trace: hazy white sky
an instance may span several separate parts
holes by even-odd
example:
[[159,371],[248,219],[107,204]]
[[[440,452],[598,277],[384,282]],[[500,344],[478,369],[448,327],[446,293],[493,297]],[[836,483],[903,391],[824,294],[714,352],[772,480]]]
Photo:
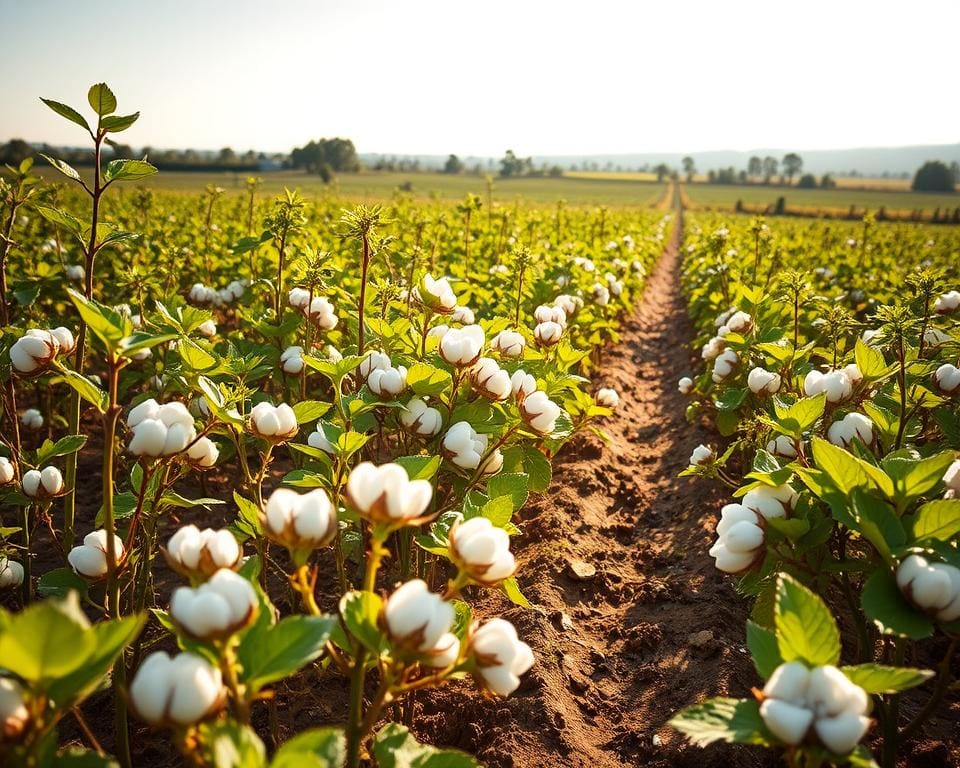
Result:
[[53,114],[37,98],[43,96],[86,108],[86,88],[104,79],[118,95],[121,113],[141,109],[141,120],[123,139],[136,146],[287,150],[311,138],[338,135],[352,138],[361,152],[500,155],[508,146],[523,155],[709,150],[778,147],[802,149],[960,142],[960,102],[955,91],[960,0],[863,1],[613,0],[480,0],[53,0],[0,0],[0,141],[14,136],[55,143],[83,143],[76,127]]

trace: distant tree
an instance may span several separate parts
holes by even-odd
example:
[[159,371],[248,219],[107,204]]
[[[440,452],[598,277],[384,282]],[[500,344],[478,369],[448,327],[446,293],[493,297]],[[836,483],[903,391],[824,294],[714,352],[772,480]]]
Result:
[[237,157],[235,152],[229,147],[223,147],[218,154],[218,164],[223,165],[228,165],[236,162]]
[[658,182],[662,182],[666,176],[670,173],[669,167],[665,163],[661,163],[653,168],[653,172],[656,173],[657,179]]
[[837,185],[835,180],[831,174],[828,173],[823,175],[820,181],[820,187],[824,189],[834,189]]
[[766,156],[762,162],[764,183],[769,184],[773,178],[777,173],[779,165],[777,159],[771,156]]
[[562,177],[564,172],[562,167],[558,165],[554,165],[549,168],[548,173],[550,177]]
[[800,177],[797,187],[803,189],[813,189],[817,187],[817,179],[813,174],[807,173]]
[[956,161],[951,161],[949,168],[955,185],[960,183],[960,164]]
[[928,161],[918,169],[914,177],[912,187],[913,191],[936,192],[953,192],[955,188],[955,181],[950,169],[947,165],[939,161]]
[[739,184],[746,184],[748,181],[748,173],[744,170],[740,170],[737,175],[737,180]]
[[683,172],[686,174],[687,182],[692,182],[695,172],[696,174],[695,161],[691,156],[687,156],[682,159]]
[[513,150],[507,150],[504,156],[500,161],[500,176],[504,178],[523,175],[526,169],[528,164],[532,164],[531,159],[527,158],[526,160],[517,157]]
[[801,157],[795,153],[787,153],[782,160],[783,172],[786,177],[788,184],[792,182],[793,177],[802,171],[803,162]]
[[24,140],[15,138],[0,147],[0,162],[16,166],[25,159],[34,154],[33,148]]
[[763,162],[761,158],[757,156],[751,156],[748,161],[747,172],[750,177],[758,177],[762,175],[763,171]]
[[309,173],[321,173],[320,168],[326,164],[332,172],[354,172],[359,170],[360,166],[355,147],[351,139],[333,138],[308,142],[304,147],[291,150],[291,163],[294,168],[303,168]]
[[465,167],[464,163],[454,154],[450,154],[444,165],[443,172],[449,174],[458,174],[462,173]]

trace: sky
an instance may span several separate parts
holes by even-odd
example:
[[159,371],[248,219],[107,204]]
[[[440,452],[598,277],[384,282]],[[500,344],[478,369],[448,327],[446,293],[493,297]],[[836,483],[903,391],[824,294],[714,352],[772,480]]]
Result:
[[91,83],[105,80],[118,96],[120,113],[141,110],[140,121],[122,137],[132,146],[285,151],[314,137],[351,137],[360,152],[499,156],[509,147],[521,155],[607,154],[637,152],[683,152],[770,147],[812,149],[954,143],[960,141],[960,102],[954,88],[960,1],[741,0],[552,0],[393,0],[0,0],[0,141],[15,137],[58,144],[83,144],[82,131],[46,109],[39,95],[87,109],[85,92]]

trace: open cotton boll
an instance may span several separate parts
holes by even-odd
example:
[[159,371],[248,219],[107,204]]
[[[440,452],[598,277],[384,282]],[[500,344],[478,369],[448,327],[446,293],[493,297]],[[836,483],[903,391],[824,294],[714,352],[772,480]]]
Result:
[[47,368],[53,361],[60,351],[58,338],[49,331],[36,329],[30,329],[10,347],[8,353],[12,366],[20,374],[37,374]]
[[[82,544],[73,548],[68,554],[67,559],[69,564],[78,575],[88,579],[100,579],[107,575],[108,570],[107,549],[107,531],[100,529],[86,535]],[[121,561],[124,551],[123,543],[119,536],[114,535],[114,553],[117,561]]]
[[769,731],[777,738],[784,743],[791,746],[799,745],[804,739],[813,721],[813,712],[803,706],[796,705],[789,702],[774,698],[767,698],[760,704],[760,715]]
[[421,398],[415,397],[410,400],[398,414],[398,419],[403,427],[409,431],[422,437],[431,437],[439,432],[442,426],[442,414],[435,408],[428,406]]
[[543,436],[549,435],[556,429],[556,423],[562,412],[561,408],[548,397],[545,392],[538,390],[525,397],[519,406],[521,416],[526,424],[533,430]]
[[204,435],[191,443],[187,449],[187,458],[189,463],[196,468],[201,469],[208,469],[214,466],[219,456],[219,450],[215,443]]
[[567,321],[566,313],[562,307],[558,306],[540,305],[535,309],[534,316],[537,324],[541,324],[551,322],[558,325],[562,328],[566,327]]
[[508,533],[501,528],[495,527],[489,519],[482,517],[474,517],[469,520],[457,522],[450,530],[449,545],[451,559],[473,580],[485,585],[495,585],[512,575],[517,567],[514,556],[510,551],[510,542]]
[[290,489],[280,488],[273,492],[267,502],[264,514],[264,528],[269,538],[292,550],[310,550],[326,546],[333,538],[337,529],[337,515],[332,503],[324,490],[316,489],[306,493],[300,494]]
[[128,427],[132,428],[136,426],[146,419],[159,419],[160,407],[156,399],[150,398],[133,407],[128,414],[126,421]]
[[31,469],[24,473],[21,479],[21,488],[25,496],[32,498],[48,498],[60,494],[64,487],[61,472],[55,467],[49,466],[41,470]]
[[748,313],[741,311],[736,311],[728,318],[724,324],[731,332],[737,333],[743,335],[753,328],[753,321],[751,317]]
[[381,398],[393,398],[400,394],[406,387],[407,368],[403,366],[378,368],[371,371],[367,379],[367,385],[371,392]]
[[31,430],[38,430],[43,426],[44,422],[43,416],[39,410],[34,408],[30,408],[23,411],[20,415],[20,424],[25,428]]
[[166,652],[158,651],[149,655],[139,667],[130,685],[129,694],[133,710],[138,717],[153,726],[173,725],[183,727],[192,725],[219,711],[226,697],[220,670],[201,657],[190,653],[182,653],[171,658]]
[[337,448],[327,437],[322,424],[318,422],[313,432],[308,437],[308,445],[324,452],[332,456],[337,454]]
[[195,588],[179,587],[172,594],[170,604],[170,616],[177,625],[191,637],[207,640],[227,637],[252,622],[258,612],[258,600],[251,583],[231,570],[224,568],[215,572],[208,581]]
[[592,287],[591,291],[594,302],[600,306],[605,306],[609,304],[610,298],[610,291],[608,287],[600,283],[595,283]]
[[208,319],[199,325],[197,329],[199,333],[208,338],[211,338],[217,334],[217,327],[213,320]]
[[728,504],[721,509],[721,518],[716,527],[717,540],[708,552],[715,560],[715,566],[720,570],[727,573],[738,573],[745,570],[758,560],[765,538],[756,512],[740,504]]
[[163,552],[170,567],[184,575],[209,577],[222,568],[234,568],[239,564],[241,557],[241,549],[236,539],[228,529],[217,530],[208,528],[201,530],[192,524],[184,526],[171,536]]
[[503,697],[508,696],[516,690],[520,683],[520,676],[526,673],[532,667],[535,660],[531,648],[525,643],[519,640],[515,628],[506,620],[497,618],[487,622],[477,629],[471,637],[468,652],[476,665],[474,676],[484,689],[493,694]]
[[567,322],[576,315],[579,310],[583,305],[583,299],[578,296],[566,294],[561,294],[555,298],[553,303],[555,307],[563,310],[565,318],[565,322]]
[[749,372],[747,381],[748,386],[754,394],[774,394],[779,391],[781,384],[781,376],[776,373],[768,371],[760,367],[755,367]]
[[76,344],[73,333],[67,328],[62,326],[50,330],[49,333],[57,340],[59,347],[59,354],[66,355],[74,351]]
[[304,313],[308,318],[319,330],[328,331],[335,329],[338,324],[339,319],[335,312],[335,306],[325,297],[321,297],[315,296],[311,301]]
[[937,298],[933,310],[939,314],[950,314],[956,311],[960,306],[960,291],[952,290]]
[[704,466],[712,462],[715,457],[714,451],[708,446],[701,444],[694,449],[690,457],[689,462],[691,465]]
[[19,682],[10,677],[0,675],[0,745],[17,742],[29,725],[31,717],[27,704],[26,692]]
[[486,451],[488,443],[488,437],[477,433],[467,421],[460,421],[450,427],[441,442],[441,451],[445,457],[458,467],[469,470],[476,469],[479,465],[483,455]]
[[415,654],[433,651],[441,639],[450,632],[455,618],[455,611],[452,605],[437,594],[430,592],[426,582],[420,579],[414,579],[402,585],[392,593],[385,603],[383,611],[384,620],[393,645],[402,651]]
[[362,462],[353,469],[348,477],[346,493],[348,503],[360,515],[373,522],[390,524],[391,526],[416,524],[427,510],[433,495],[432,483],[422,479],[410,480],[405,469],[398,464],[392,463],[377,466],[370,462]]
[[460,641],[453,633],[447,632],[440,637],[432,648],[424,652],[420,663],[435,669],[443,669],[451,666],[459,659],[460,649]]
[[300,310],[304,310],[310,301],[310,292],[302,287],[294,287],[289,291],[287,296],[289,305],[294,308]]
[[723,338],[719,336],[715,336],[708,341],[703,347],[701,351],[701,358],[706,361],[711,361],[715,359],[724,351],[726,344]]
[[439,349],[440,355],[445,362],[458,367],[468,367],[473,365],[481,355],[485,340],[483,329],[478,325],[468,325],[458,329],[454,328],[450,329],[440,338]]
[[847,399],[852,395],[853,384],[845,371],[841,370],[831,370],[825,373],[815,370],[811,370],[804,379],[804,391],[807,397],[813,397],[825,392],[827,401],[831,403],[837,403]]
[[16,561],[8,559],[6,556],[0,556],[0,589],[10,589],[18,587],[23,583],[24,575],[24,570],[22,564]]
[[903,593],[913,604],[939,621],[950,622],[960,618],[960,568],[944,563],[928,561],[925,557],[918,555],[911,555],[904,560],[898,568],[896,577],[898,586]]
[[960,460],[956,460],[950,465],[943,476],[943,481],[948,490],[956,494],[960,494]]
[[537,387],[536,379],[531,375],[521,369],[517,369],[511,377],[511,390],[514,397],[520,402],[526,397],[536,391]]
[[267,402],[262,402],[254,406],[250,413],[248,421],[250,429],[256,436],[273,443],[281,443],[294,436],[298,430],[296,415],[291,407],[285,403],[275,406]]
[[522,334],[512,331],[505,330],[500,332],[491,340],[490,345],[491,349],[506,358],[518,358],[522,356],[526,345],[526,341]]
[[933,375],[933,380],[937,388],[942,392],[946,394],[960,393],[960,368],[948,363],[946,363],[937,368]]
[[678,391],[684,395],[688,395],[694,390],[694,383],[691,377],[685,376],[678,379]]
[[720,383],[731,375],[739,363],[739,356],[733,349],[727,349],[718,355],[714,362],[712,378],[715,383]]
[[450,317],[451,321],[465,325],[469,325],[475,323],[475,316],[473,311],[469,307],[461,306],[456,306]]
[[12,483],[16,476],[16,469],[13,463],[6,457],[0,457],[0,486],[3,486]]
[[561,339],[563,334],[564,326],[558,323],[551,321],[546,321],[536,325],[534,329],[534,337],[537,343],[541,346],[552,346],[558,343]]
[[850,363],[843,368],[842,371],[847,377],[853,386],[859,385],[863,380],[863,375],[856,363]]
[[282,371],[290,375],[299,375],[304,370],[303,349],[301,346],[289,346],[281,353],[279,361]]
[[618,392],[612,388],[602,388],[597,391],[595,398],[596,403],[600,406],[615,409],[619,406],[621,401]]
[[786,517],[798,498],[797,492],[788,484],[775,487],[764,485],[759,485],[746,493],[741,500],[741,504],[755,512],[766,519]]
[[82,282],[85,278],[86,273],[83,265],[75,264],[66,265],[65,274],[68,280],[72,282]]
[[798,454],[798,449],[796,441],[791,437],[784,435],[778,435],[767,443],[766,450],[770,453],[785,458],[796,458]]
[[842,419],[831,424],[828,430],[827,437],[832,444],[845,448],[849,447],[855,439],[859,439],[863,444],[868,446],[873,443],[873,431],[874,425],[871,419],[860,413],[852,412],[845,415]]
[[458,300],[446,277],[434,278],[428,273],[423,276],[418,284],[413,289],[412,298],[426,308],[433,312],[441,314],[452,314],[457,305]]
[[506,370],[500,368],[499,364],[493,358],[480,358],[471,370],[470,379],[474,389],[487,399],[494,401],[501,401],[506,400],[512,395],[511,376]]
[[374,370],[385,370],[392,367],[391,359],[388,355],[381,351],[371,351],[361,362],[358,368],[359,375],[365,381]]

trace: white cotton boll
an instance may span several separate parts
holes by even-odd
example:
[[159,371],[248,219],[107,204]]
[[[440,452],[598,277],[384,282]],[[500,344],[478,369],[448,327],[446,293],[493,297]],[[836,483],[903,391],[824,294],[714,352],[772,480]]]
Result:
[[845,448],[850,446],[854,439],[858,439],[869,447],[873,442],[873,422],[863,414],[852,412],[835,422],[828,429],[827,437],[832,444]]
[[739,363],[739,355],[732,349],[725,350],[715,359],[712,374],[712,378],[715,383],[721,383],[732,374]]
[[43,426],[44,420],[40,411],[34,408],[30,408],[23,411],[20,415],[20,424],[25,428],[31,430],[38,430]]
[[779,435],[767,443],[766,449],[769,453],[788,459],[796,458],[798,454],[798,448],[794,439],[785,435]]
[[283,372],[292,375],[299,375],[303,370],[305,366],[303,358],[303,348],[299,346],[290,346],[285,349],[280,357],[280,366]]
[[933,310],[939,314],[950,314],[957,310],[960,305],[960,291],[952,290],[937,298]]
[[879,341],[881,332],[880,329],[865,329],[861,335],[861,339],[865,344],[870,345],[875,341]]
[[858,386],[863,380],[863,375],[856,363],[850,363],[841,370],[847,377],[853,386]]
[[841,370],[831,370],[825,373],[815,370],[811,370],[804,379],[804,391],[807,397],[813,397],[825,392],[827,401],[831,403],[838,403],[851,397],[853,385],[845,371]]
[[437,324],[429,329],[427,336],[432,339],[442,339],[445,334],[451,329],[447,324]]
[[433,496],[433,489],[430,482],[420,479],[411,481],[403,467],[394,463],[377,466],[370,462],[362,462],[351,471],[347,483],[347,499],[354,510],[369,520],[394,525],[407,525],[423,516]]
[[160,407],[158,403],[155,399],[151,398],[142,402],[130,410],[126,420],[128,427],[132,428],[136,426],[146,419],[159,419]]
[[186,525],[178,530],[168,541],[164,554],[169,565],[180,573],[210,576],[222,568],[234,568],[240,561],[241,551],[237,540],[229,530],[199,529],[193,525]]
[[498,352],[501,356],[509,358],[518,358],[522,356],[526,345],[526,341],[520,333],[505,330],[497,334],[490,342],[490,346],[493,351]]
[[80,282],[84,281],[86,273],[83,265],[75,264],[66,265],[65,274],[68,280],[72,282]]
[[529,427],[539,434],[545,436],[550,434],[556,429],[556,423],[562,412],[561,408],[555,403],[542,391],[536,391],[524,398],[519,407],[521,416]]
[[58,494],[63,490],[64,485],[62,476],[58,468],[52,466],[48,466],[40,471],[41,486],[46,495],[51,496]]
[[226,290],[230,293],[233,300],[239,300],[244,295],[246,288],[246,283],[242,280],[235,280],[228,283]]
[[678,391],[684,395],[688,395],[694,390],[694,383],[691,377],[686,376],[679,378],[678,385]]
[[509,373],[501,368],[497,362],[491,358],[480,358],[471,370],[470,379],[473,386],[478,392],[486,398],[495,401],[507,400],[512,394],[511,378]]
[[772,698],[763,701],[760,707],[760,713],[765,725],[776,738],[788,745],[796,746],[803,740],[813,721],[813,712],[803,706],[799,706],[780,699]]
[[256,616],[258,605],[257,596],[251,584],[244,578],[228,569],[220,569],[205,583],[196,588],[180,587],[173,592],[170,604],[170,616],[179,627],[192,637],[206,640],[225,637],[230,635],[247,625]]
[[943,476],[943,482],[947,488],[955,492],[960,493],[960,460],[956,460],[950,465]]
[[853,750],[866,733],[870,725],[870,719],[864,715],[853,712],[844,712],[834,717],[817,719],[815,723],[815,730],[820,740],[827,749],[836,754],[845,754]]
[[327,438],[322,426],[319,422],[314,431],[308,437],[308,445],[319,450],[321,450],[330,455],[335,455],[337,451],[336,446]]
[[786,517],[798,497],[798,495],[791,486],[785,484],[775,487],[760,485],[746,493],[741,500],[742,505],[752,510],[766,519]]
[[0,680],[0,744],[4,744],[4,751],[6,752],[6,746],[11,745],[20,739],[30,723],[31,717],[26,693],[20,683],[10,677],[2,676]]
[[457,523],[450,531],[450,550],[453,560],[475,581],[489,585],[496,584],[514,574],[516,566],[515,559],[509,548],[510,544],[509,537],[505,530],[494,526],[488,518],[476,517],[469,520]]
[[421,398],[416,397],[411,399],[399,413],[397,417],[404,428],[422,437],[431,437],[439,432],[442,426],[442,416],[440,411],[427,405]]
[[470,325],[475,323],[475,316],[473,311],[469,307],[461,306],[456,306],[451,316],[451,321],[465,325]]
[[591,292],[594,302],[600,306],[605,306],[609,304],[610,294],[608,287],[600,283],[596,283],[591,287]]
[[371,392],[382,398],[397,397],[406,387],[407,369],[403,366],[380,368],[373,370],[367,378],[367,385]]
[[805,701],[810,680],[810,671],[802,662],[794,661],[782,664],[776,668],[763,689],[764,697],[794,702]]
[[275,406],[267,402],[260,402],[251,411],[248,423],[252,432],[257,436],[273,443],[281,443],[291,438],[297,433],[298,427],[295,413],[291,407],[285,403]]
[[602,388],[597,391],[595,398],[596,402],[599,406],[614,409],[619,407],[621,400],[618,392],[612,388]]
[[456,662],[459,657],[460,649],[460,640],[452,633],[448,632],[440,636],[436,643],[430,650],[425,652],[422,661],[425,665],[435,669],[443,669],[451,666]]
[[[90,579],[99,579],[107,575],[108,570],[107,551],[107,531],[100,529],[86,535],[82,544],[73,548],[68,554],[68,562],[75,572],[82,577]],[[114,535],[114,552],[118,563],[122,558],[124,551],[123,543],[119,536]]]
[[69,354],[74,351],[76,344],[73,333],[66,327],[61,326],[48,331],[57,341],[59,348],[59,354]]
[[536,391],[537,387],[536,380],[533,376],[518,368],[511,377],[511,390],[514,397],[519,401]]
[[3,486],[12,483],[16,475],[16,469],[13,463],[8,458],[0,456],[0,486]]
[[547,321],[537,324],[534,330],[534,337],[538,344],[542,346],[552,346],[558,343],[561,339],[563,334],[564,326],[552,321]]
[[532,667],[535,660],[532,650],[527,644],[519,640],[513,625],[502,619],[493,619],[481,626],[472,636],[468,653],[473,657],[477,664],[475,675],[486,690],[504,698],[514,692],[520,683],[520,676],[524,674]]
[[748,313],[741,311],[736,311],[726,321],[724,325],[731,331],[742,335],[748,332],[753,326],[753,322],[751,317]]
[[264,518],[266,532],[271,539],[293,550],[314,549],[325,546],[331,541],[337,530],[337,517],[332,503],[323,489],[316,489],[304,494],[299,494],[289,489],[276,489],[267,501]]
[[937,388],[942,392],[946,394],[953,394],[960,391],[960,368],[948,363],[946,363],[937,368],[933,375],[933,380]]
[[431,592],[424,580],[414,579],[402,585],[389,596],[383,610],[384,619],[392,642],[401,649],[415,653],[430,653],[443,637],[449,633],[455,618],[455,612],[453,606],[439,595]]
[[715,560],[715,565],[719,570],[729,573],[738,573],[746,569],[755,562],[764,543],[764,534],[754,511],[740,504],[727,504],[721,511],[721,518],[716,527],[717,540],[708,552]]
[[369,377],[372,372],[376,370],[385,370],[391,368],[392,365],[390,357],[381,351],[371,351],[360,364],[358,370],[360,377],[365,380]]
[[147,418],[142,420],[133,427],[133,435],[129,445],[129,452],[136,456],[145,456],[153,458],[162,456],[167,436],[167,427],[158,419]]
[[703,466],[712,462],[715,458],[715,454],[713,450],[707,446],[701,444],[694,449],[690,457],[689,462],[692,465]]
[[294,308],[300,310],[305,310],[310,300],[310,293],[308,290],[301,287],[295,287],[289,291],[287,296],[289,305]]
[[50,331],[35,329],[30,329],[10,347],[8,353],[13,367],[18,373],[31,374],[37,373],[49,366],[60,351],[59,341]]
[[24,575],[24,570],[22,565],[16,561],[10,560],[5,556],[0,556],[0,589],[12,589],[19,586],[23,583]]
[[189,463],[195,467],[202,469],[207,469],[213,467],[219,457],[219,450],[215,443],[204,435],[194,441],[187,449],[187,456]]
[[485,341],[484,333],[480,325],[468,325],[461,328],[450,329],[440,338],[439,349],[440,355],[447,363],[460,367],[468,367],[473,365],[480,357]]
[[441,448],[444,455],[458,467],[469,470],[476,469],[479,465],[482,457],[486,450],[488,441],[487,436],[478,434],[467,421],[460,421],[450,427],[441,442]]
[[339,319],[335,312],[335,308],[331,302],[325,297],[319,297],[315,296],[309,304],[309,306],[304,312],[309,319],[319,330],[328,331],[333,330],[338,325]]
[[540,305],[535,309],[534,316],[537,324],[549,322],[565,327],[567,323],[567,318],[565,310],[559,306]]
[[952,621],[960,617],[960,569],[948,564],[936,562],[932,563],[921,555],[911,555],[904,560],[898,568],[896,576],[898,587],[913,604],[941,621]]
[[443,314],[451,314],[457,305],[458,300],[446,277],[435,279],[429,274],[425,274],[413,291],[413,299],[431,311]]
[[711,339],[702,347],[701,354],[701,358],[706,361],[711,361],[717,358],[725,349],[726,343],[721,336],[716,336]]
[[215,336],[217,332],[217,327],[213,320],[208,319],[199,325],[197,329],[199,333],[208,338],[211,338]]
[[576,315],[579,310],[583,305],[583,301],[580,297],[567,294],[561,294],[554,299],[553,305],[562,310],[564,314],[565,322]]
[[170,724],[182,727],[190,726],[204,719],[220,709],[225,698],[220,670],[201,657],[190,653],[182,653],[172,658],[166,652],[158,651],[149,655],[139,667],[129,687],[129,694],[133,710],[139,718],[156,727]]
[[752,369],[748,375],[747,383],[751,391],[755,394],[774,394],[779,391],[781,384],[781,375],[768,371],[760,367],[757,367]]

